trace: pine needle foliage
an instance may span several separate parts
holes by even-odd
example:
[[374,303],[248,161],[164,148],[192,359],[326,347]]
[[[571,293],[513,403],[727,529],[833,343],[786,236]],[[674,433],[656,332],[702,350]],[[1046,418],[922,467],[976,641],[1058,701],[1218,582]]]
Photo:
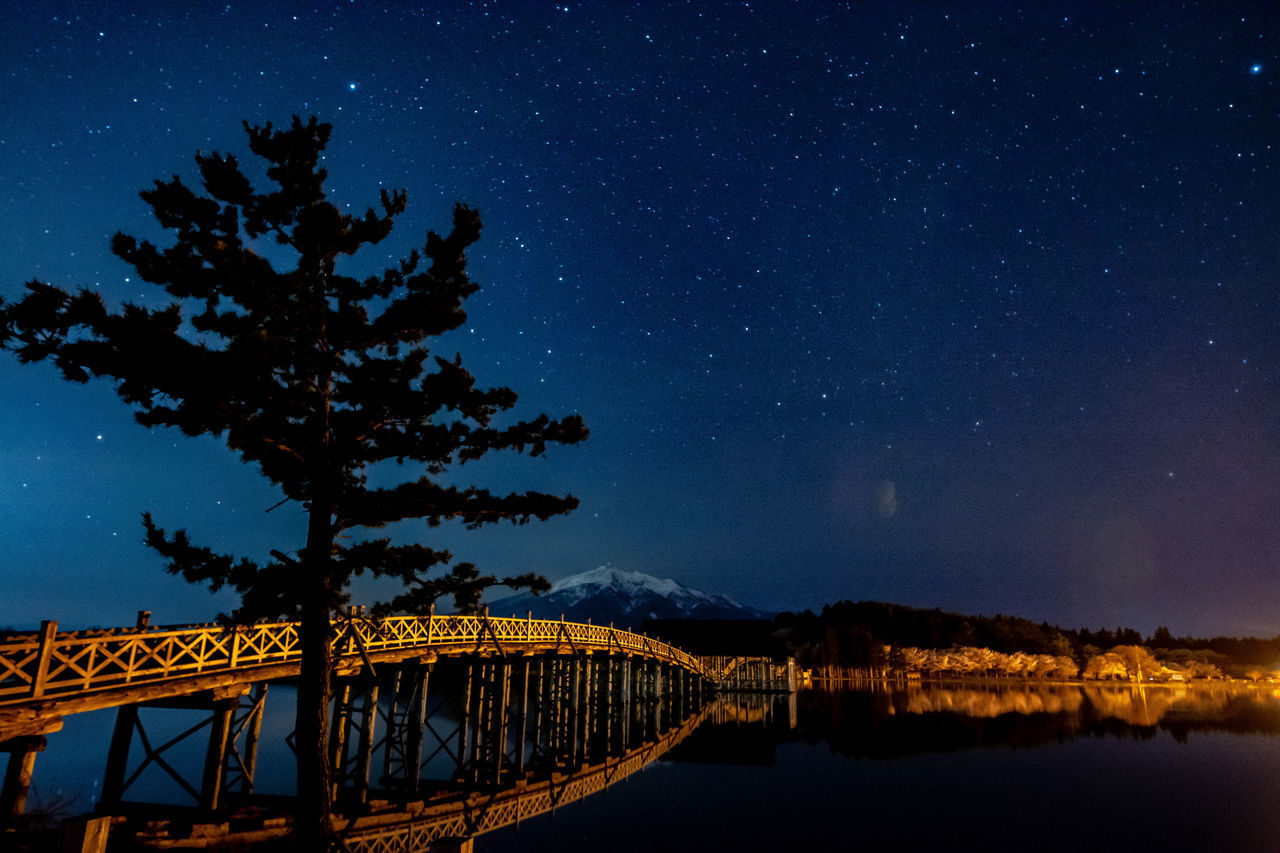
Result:
[[[176,177],[142,193],[161,225],[176,235],[167,249],[117,233],[111,248],[147,281],[160,286],[175,300],[159,310],[129,304],[110,312],[97,293],[83,289],[73,295],[43,282],[30,281],[25,298],[4,310],[12,347],[22,362],[50,360],[73,382],[108,377],[144,426],[173,426],[190,435],[215,434],[324,524],[300,560],[276,550],[270,563],[239,559],[193,545],[183,529],[169,535],[145,514],[146,542],[168,559],[170,571],[215,590],[228,586],[242,595],[235,621],[300,615],[299,572],[327,574],[328,607],[341,605],[349,579],[364,572],[397,579],[410,589],[395,601],[396,608],[424,610],[443,594],[472,609],[484,587],[500,581],[463,563],[441,578],[429,573],[452,559],[448,551],[365,536],[347,544],[348,531],[378,529],[406,519],[424,519],[431,527],[453,518],[472,528],[503,520],[521,523],[565,513],[577,506],[576,498],[531,492],[496,495],[484,488],[444,485],[440,475],[494,450],[511,450],[539,457],[551,443],[575,444],[588,434],[579,416],[553,420],[546,415],[498,428],[494,417],[514,407],[517,397],[510,388],[480,388],[460,360],[433,354],[426,343],[466,322],[463,302],[479,288],[467,275],[465,250],[481,236],[478,212],[459,204],[448,236],[429,233],[424,247],[377,274],[359,279],[337,271],[337,260],[386,238],[407,203],[403,192],[381,192],[380,207],[357,217],[342,213],[325,195],[326,170],[318,166],[332,126],[295,117],[289,129],[245,126],[251,151],[265,162],[273,190],[255,191],[233,154],[197,155],[203,194]],[[417,468],[418,477],[390,486],[370,486],[369,468],[389,460]],[[291,250],[295,268],[281,271],[256,250],[265,238]],[[524,574],[501,581],[516,587],[545,588],[545,581]]]

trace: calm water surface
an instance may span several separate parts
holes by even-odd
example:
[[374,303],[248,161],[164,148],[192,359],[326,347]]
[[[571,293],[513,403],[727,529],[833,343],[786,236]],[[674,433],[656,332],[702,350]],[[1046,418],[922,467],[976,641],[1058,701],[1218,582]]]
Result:
[[[1280,850],[1280,692],[1247,688],[1030,687],[919,684],[833,692],[810,690],[789,698],[726,705],[675,751],[605,792],[475,840],[476,851],[655,850],[1135,850]],[[67,812],[88,811],[97,796],[112,713],[71,717],[37,762],[35,805],[61,799]],[[258,790],[286,794],[292,786],[291,759],[282,737],[292,726],[292,693],[274,688],[266,724]],[[163,801],[175,793],[161,773],[142,777],[129,798]]]
[[[1275,693],[1248,690],[1164,688],[986,688],[916,685],[906,688],[798,694],[793,715],[776,707],[772,727],[705,727],[673,755],[607,792],[521,826],[476,838],[477,851],[596,849],[616,851],[737,849],[742,850],[1280,850],[1280,700]],[[735,764],[732,748],[735,730],[756,764]],[[761,750],[761,731],[768,731],[771,750]],[[704,735],[716,742],[701,750]]]

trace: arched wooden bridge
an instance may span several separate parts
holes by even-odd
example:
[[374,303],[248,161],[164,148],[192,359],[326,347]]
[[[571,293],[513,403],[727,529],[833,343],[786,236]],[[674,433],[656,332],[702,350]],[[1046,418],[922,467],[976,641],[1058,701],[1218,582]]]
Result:
[[[635,736],[677,723],[716,691],[794,691],[794,665],[756,657],[697,657],[664,642],[628,630],[566,621],[450,615],[368,619],[356,608],[333,623],[336,684],[331,743],[336,795],[363,804],[380,783],[411,799],[424,783],[424,735],[436,739],[432,755],[447,754],[454,781],[492,785],[526,777],[534,764],[574,769],[636,748]],[[98,810],[114,814],[130,785],[148,765],[162,767],[205,812],[224,808],[230,792],[250,795],[267,684],[298,675],[300,659],[299,625],[292,621],[233,628],[215,624],[154,627],[143,612],[134,628],[58,632],[56,622],[44,622],[39,632],[0,636],[0,751],[11,753],[0,801],[0,818],[21,813],[37,755],[68,714],[119,707]],[[187,734],[209,727],[209,743],[200,781],[190,782],[170,765],[147,740],[139,707],[200,709],[211,715]],[[442,735],[434,729],[427,696],[428,678],[438,660],[465,671],[465,696],[443,712],[452,729]],[[131,776],[127,771],[134,735],[146,754]]]
[[[68,714],[297,676],[301,653],[298,622],[261,623],[232,629],[216,624],[58,632],[56,622],[44,622],[39,632],[0,637],[0,740],[57,730],[59,718]],[[566,621],[455,615],[403,616],[375,620],[352,614],[338,621],[333,643],[339,673],[366,665],[443,656],[545,653],[623,653],[675,665],[715,685],[744,666],[747,658],[700,659],[664,642],[626,630]]]

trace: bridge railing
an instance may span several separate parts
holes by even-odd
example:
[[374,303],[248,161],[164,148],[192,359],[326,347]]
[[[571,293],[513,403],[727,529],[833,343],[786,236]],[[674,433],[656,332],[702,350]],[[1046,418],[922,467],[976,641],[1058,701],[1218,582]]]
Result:
[[[300,661],[301,653],[298,622],[262,623],[232,628],[211,624],[148,629],[113,629],[58,633],[56,622],[44,622],[39,632],[0,637],[0,707],[114,688]],[[678,648],[645,636],[609,627],[563,621],[451,615],[389,617],[385,619],[345,618],[335,621],[334,651],[337,656],[349,658],[396,650],[482,648],[499,651],[554,647],[575,651],[618,651],[668,661],[706,677],[711,674],[701,662]]]

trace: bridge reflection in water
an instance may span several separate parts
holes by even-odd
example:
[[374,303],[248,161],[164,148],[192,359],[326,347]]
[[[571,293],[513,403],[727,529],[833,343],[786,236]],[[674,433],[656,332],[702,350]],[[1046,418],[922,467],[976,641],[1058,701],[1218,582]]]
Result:
[[[476,834],[517,822],[608,787],[665,754],[707,718],[747,722],[762,704],[713,702],[713,696],[794,688],[794,665],[750,658],[697,658],[645,636],[596,626],[485,617],[434,617],[422,620],[350,620],[336,638],[339,663],[329,742],[335,809],[333,824],[352,850],[418,850],[451,838],[458,846]],[[76,850],[102,850],[109,831],[113,849],[277,845],[290,831],[289,799],[254,794],[269,684],[296,672],[292,625],[268,626],[244,641],[210,625],[151,630],[142,617],[136,630],[59,634],[51,622],[37,635],[0,639],[0,746],[11,753],[4,797],[9,815],[18,815],[36,754],[67,713],[117,707],[97,815],[66,821],[64,836],[79,832]],[[130,801],[134,782],[166,775],[189,800],[182,808]],[[139,715],[139,708],[202,710],[209,715],[175,736],[157,736],[156,709]]]
[[[752,729],[772,725],[774,696],[744,693],[715,696],[680,669],[623,655],[545,655],[515,658],[443,659],[430,666],[402,667],[371,677],[367,671],[341,682],[334,708],[335,828],[350,851],[384,852],[466,848],[467,839],[548,813],[619,783],[688,741],[697,728]],[[267,844],[285,837],[289,829],[288,811],[271,809],[266,799],[247,796],[228,790],[222,809],[203,820],[186,813],[158,816],[153,809],[121,801],[106,810],[124,816],[114,835],[132,838],[136,849]]]

